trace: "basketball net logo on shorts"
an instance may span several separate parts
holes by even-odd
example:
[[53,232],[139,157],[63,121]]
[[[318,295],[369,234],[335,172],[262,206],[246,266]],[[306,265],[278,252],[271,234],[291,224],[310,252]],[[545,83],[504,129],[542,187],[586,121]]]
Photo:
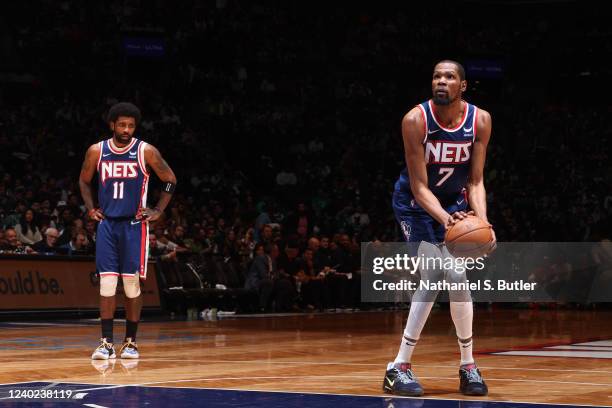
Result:
[[427,141],[425,149],[425,157],[426,163],[432,164],[443,163],[465,163],[470,160],[471,152],[470,150],[472,142],[433,141]]
[[411,230],[411,226],[405,221],[401,221],[400,225],[403,233],[407,242],[410,238]]
[[101,179],[104,184],[107,178],[120,179],[130,179],[138,177],[138,162],[128,162],[111,161],[107,162],[101,162]]

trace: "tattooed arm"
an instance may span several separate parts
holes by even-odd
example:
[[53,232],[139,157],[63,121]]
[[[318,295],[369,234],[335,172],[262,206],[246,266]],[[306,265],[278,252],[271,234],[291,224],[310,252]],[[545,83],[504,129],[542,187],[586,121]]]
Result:
[[[167,163],[163,158],[157,148],[149,144],[147,144],[144,151],[145,160],[147,165],[150,166],[162,182],[176,184],[177,182],[175,174]],[[170,201],[172,196],[173,195],[162,190],[160,198],[157,204],[154,208],[145,208],[141,210],[141,216],[149,221],[154,221],[158,219]]]
[[79,184],[82,198],[88,211],[88,215],[92,220],[99,221],[105,218],[100,209],[95,208],[94,203],[91,185],[92,179],[96,171],[100,152],[100,145],[97,143],[90,146],[87,151],[82,166],[79,179]]

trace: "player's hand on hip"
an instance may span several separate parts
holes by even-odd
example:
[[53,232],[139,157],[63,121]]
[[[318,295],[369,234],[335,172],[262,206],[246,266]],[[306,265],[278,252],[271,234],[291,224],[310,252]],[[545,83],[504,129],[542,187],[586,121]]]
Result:
[[94,208],[90,210],[89,209],[88,214],[89,218],[96,221],[100,221],[104,219],[105,218],[103,213],[102,213],[101,209],[97,208]]
[[160,217],[162,213],[160,209],[156,208],[141,208],[138,213],[136,217],[138,219],[145,221],[156,221]]

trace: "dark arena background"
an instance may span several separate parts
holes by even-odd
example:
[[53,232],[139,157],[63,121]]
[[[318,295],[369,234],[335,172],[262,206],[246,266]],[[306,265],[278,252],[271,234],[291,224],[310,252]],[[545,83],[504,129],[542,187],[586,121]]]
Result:
[[[528,405],[612,406],[612,294],[612,225],[611,104],[610,94],[612,31],[608,14],[595,3],[572,1],[345,2],[201,0],[22,1],[3,4],[0,30],[0,406],[177,407],[520,407]],[[484,173],[488,217],[501,247],[506,243],[561,245],[583,243],[577,261],[559,256],[542,258],[529,276],[546,276],[556,287],[590,287],[605,292],[597,301],[590,297],[473,302],[474,356],[489,389],[488,396],[467,396],[458,391],[459,349],[447,298],[438,298],[414,352],[411,367],[425,391],[421,397],[407,397],[382,392],[385,370],[397,351],[411,305],[409,301],[365,301],[360,281],[370,270],[363,265],[361,243],[404,242],[391,203],[395,180],[406,165],[401,123],[408,110],[431,97],[432,72],[437,62],[448,58],[463,63],[468,83],[464,98],[492,114],[492,128]],[[149,223],[148,276],[142,287],[143,313],[138,329],[139,359],[92,360],[91,354],[100,340],[100,278],[95,261],[97,223],[89,217],[79,186],[79,174],[88,147],[112,136],[107,117],[110,107],[123,100],[135,104],[143,114],[134,136],[156,147],[177,176],[176,190],[160,218]],[[115,346],[119,352],[126,324],[123,286],[119,283],[114,328]],[[148,192],[149,208],[159,200],[164,183],[152,172]]]

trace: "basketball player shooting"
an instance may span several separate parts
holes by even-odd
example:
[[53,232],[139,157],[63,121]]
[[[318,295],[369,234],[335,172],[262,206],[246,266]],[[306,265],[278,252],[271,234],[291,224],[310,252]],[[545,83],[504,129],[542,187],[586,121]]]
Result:
[[[99,222],[96,238],[96,268],[100,276],[100,311],[102,335],[99,345],[92,354],[92,359],[106,360],[116,358],[113,342],[113,322],[116,305],[115,297],[119,274],[121,275],[125,294],[126,322],[126,333],[123,345],[120,350],[120,358],[139,359],[136,335],[142,307],[140,280],[146,280],[148,249],[148,223],[158,219],[170,201],[176,185],[176,178],[172,170],[155,147],[133,137],[141,118],[140,110],[131,103],[122,102],[112,106],[107,117],[113,137],[92,145],[86,153],[79,180],[80,190],[90,218]],[[163,183],[162,193],[156,207],[146,208],[149,169],[153,170]],[[94,206],[91,183],[93,176],[98,172],[98,195],[99,209]]]
[[[491,117],[489,113],[463,100],[462,95],[467,89],[464,67],[456,61],[444,60],[435,65],[432,82],[433,98],[418,105],[405,115],[402,122],[402,131],[407,167],[402,171],[396,184],[392,202],[395,215],[407,242],[424,242],[436,245],[444,250],[443,245],[445,231],[469,214],[473,214],[487,222],[486,196],[483,175],[486,152],[491,132]],[[388,364],[382,390],[387,393],[409,396],[420,396],[425,392],[411,369],[411,360],[413,352],[432,307],[434,298],[419,301],[419,293],[414,295],[399,351],[394,361]],[[472,339],[473,305],[468,291],[453,298],[449,292],[451,316],[455,326],[461,357],[459,373],[461,392],[466,395],[487,395],[488,389],[475,363],[472,353],[473,343]],[[495,244],[494,234],[491,249]]]

